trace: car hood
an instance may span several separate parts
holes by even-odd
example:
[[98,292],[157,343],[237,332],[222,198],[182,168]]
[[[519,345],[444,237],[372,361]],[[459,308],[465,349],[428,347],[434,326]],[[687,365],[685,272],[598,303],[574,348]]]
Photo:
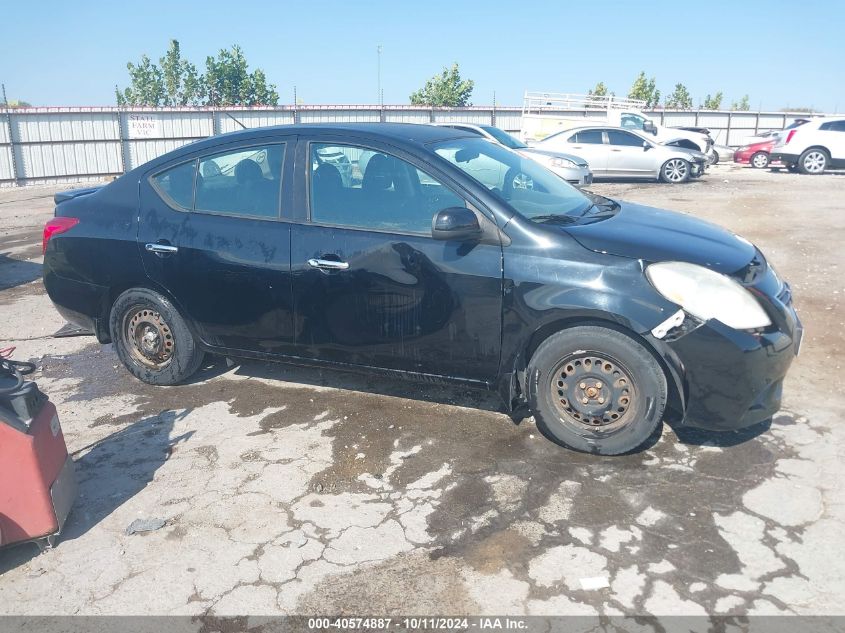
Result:
[[620,201],[615,201],[621,206],[614,215],[599,221],[566,226],[564,230],[586,248],[598,252],[644,260],[648,262],[665,261],[682,261],[702,265],[722,273],[729,274],[740,270],[752,260],[756,253],[755,247],[748,241],[721,227],[683,214]]
[[539,155],[554,158],[563,158],[571,161],[581,166],[585,166],[588,164],[586,160],[578,156],[566,153],[548,150],[544,150],[533,147],[521,148],[515,151],[521,154],[526,155]]

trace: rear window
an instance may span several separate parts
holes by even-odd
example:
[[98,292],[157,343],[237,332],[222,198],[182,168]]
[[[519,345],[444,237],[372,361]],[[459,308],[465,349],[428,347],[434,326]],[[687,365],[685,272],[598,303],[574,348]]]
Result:
[[173,204],[188,210],[192,208],[194,180],[196,162],[192,161],[178,165],[156,175],[153,179],[157,189]]

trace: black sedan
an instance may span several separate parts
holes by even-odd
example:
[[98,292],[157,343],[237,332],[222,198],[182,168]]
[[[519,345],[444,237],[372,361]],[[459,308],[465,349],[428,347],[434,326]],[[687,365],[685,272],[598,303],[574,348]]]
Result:
[[[686,216],[616,201],[575,189],[537,163],[472,134],[442,127],[396,124],[268,127],[219,136],[180,148],[131,171],[103,188],[58,193],[55,217],[44,228],[44,284],[59,312],[72,322],[93,329],[101,343],[112,343],[123,364],[141,381],[167,386],[191,377],[207,353],[272,360],[459,383],[497,390],[509,411],[533,414],[541,430],[555,441],[582,451],[614,455],[635,449],[651,437],[664,419],[713,430],[731,430],[761,422],[779,409],[783,379],[799,346],[802,331],[786,285],[754,245],[718,227]],[[513,187],[519,173],[531,179],[532,188]]]

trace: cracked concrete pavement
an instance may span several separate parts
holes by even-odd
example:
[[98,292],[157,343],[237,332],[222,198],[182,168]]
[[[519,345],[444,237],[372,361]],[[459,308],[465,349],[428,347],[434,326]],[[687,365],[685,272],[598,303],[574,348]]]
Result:
[[[88,338],[54,339],[48,336],[62,325],[40,283],[40,226],[51,213],[52,188],[0,190],[0,346],[17,345],[16,358],[37,360],[39,384],[57,406],[80,479],[80,495],[57,547],[40,555],[32,544],[0,550],[0,613],[9,614],[535,614],[842,614],[845,561],[838,553],[845,538],[843,479],[842,310],[843,176],[803,177],[719,165],[700,182],[680,187],[651,184],[600,184],[593,189],[635,201],[680,210],[721,223],[759,244],[792,284],[807,334],[802,352],[786,382],[784,407],[769,426],[723,435],[668,428],[646,451],[612,459],[569,452],[543,439],[529,419],[515,426],[489,393],[251,362],[233,366],[212,358],[189,385],[156,389],[132,379],[111,350]],[[162,529],[126,536],[124,528],[138,518],[165,518]]]

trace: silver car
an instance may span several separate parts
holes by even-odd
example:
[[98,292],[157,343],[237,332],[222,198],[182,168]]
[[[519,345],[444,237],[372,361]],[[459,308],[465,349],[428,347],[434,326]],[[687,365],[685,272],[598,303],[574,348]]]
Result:
[[660,180],[671,183],[682,183],[702,175],[707,165],[707,157],[701,152],[662,144],[630,130],[614,127],[598,127],[592,126],[571,129],[554,134],[537,143],[533,149],[567,152],[579,155],[587,160],[596,179],[639,179]]
[[[474,133],[517,152],[524,157],[538,162],[571,184],[577,186],[592,184],[593,176],[587,161],[581,157],[566,153],[545,150],[529,146],[502,130],[493,126],[459,123],[438,123],[437,125]],[[514,184],[518,187],[522,185],[519,183]]]

